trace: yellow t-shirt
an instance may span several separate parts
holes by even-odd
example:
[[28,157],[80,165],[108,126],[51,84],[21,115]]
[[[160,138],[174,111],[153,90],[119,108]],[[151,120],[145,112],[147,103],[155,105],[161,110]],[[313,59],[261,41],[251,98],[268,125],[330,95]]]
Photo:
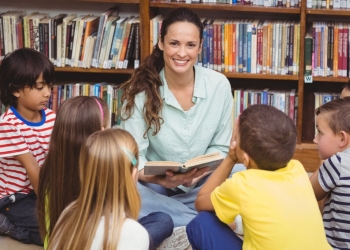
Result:
[[211,200],[218,218],[225,223],[231,223],[238,214],[242,215],[244,232],[244,238],[243,249],[272,250],[317,250],[332,249],[327,242],[323,225],[321,214],[310,182],[308,176],[301,163],[295,160],[291,160],[286,167],[275,171],[269,171],[257,169],[252,169],[236,173],[213,191],[211,195]]

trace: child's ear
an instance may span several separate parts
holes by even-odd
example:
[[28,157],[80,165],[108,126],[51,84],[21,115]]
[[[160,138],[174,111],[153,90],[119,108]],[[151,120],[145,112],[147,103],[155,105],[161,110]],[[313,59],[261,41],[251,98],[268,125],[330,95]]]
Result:
[[251,157],[245,152],[243,154],[243,163],[245,167],[246,165],[247,169],[258,169],[257,165],[255,163]]
[[245,152],[243,154],[243,162],[244,166],[249,167],[250,159],[249,155]]
[[349,142],[349,134],[344,131],[341,131],[340,134],[340,147],[347,147]]
[[20,95],[19,91],[16,91],[12,93],[17,99],[18,97],[19,99]]

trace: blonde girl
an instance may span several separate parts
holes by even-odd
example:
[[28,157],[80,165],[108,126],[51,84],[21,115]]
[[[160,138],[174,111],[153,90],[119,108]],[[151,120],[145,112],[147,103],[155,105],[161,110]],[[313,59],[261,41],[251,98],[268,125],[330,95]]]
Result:
[[108,129],[92,134],[83,145],[80,152],[79,163],[79,172],[81,187],[81,191],[77,199],[70,204],[64,211],[60,217],[52,233],[49,243],[48,249],[122,249],[129,250],[148,249],[149,244],[149,240],[147,232],[136,220],[140,209],[140,200],[136,186],[136,182],[138,177],[137,162],[138,150],[137,145],[133,137],[126,131],[119,129]]

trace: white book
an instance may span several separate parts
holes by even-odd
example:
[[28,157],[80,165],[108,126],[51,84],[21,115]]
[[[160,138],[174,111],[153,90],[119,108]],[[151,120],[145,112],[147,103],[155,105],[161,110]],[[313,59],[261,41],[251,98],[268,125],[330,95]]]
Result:
[[[77,40],[79,39],[78,36],[78,32],[80,24],[81,19],[85,17],[86,16],[80,16],[75,18],[71,21],[75,22],[75,25],[73,39],[73,46],[72,51],[71,60],[69,64],[73,67],[74,65],[74,60],[77,48]],[[81,41],[81,36],[80,39]]]
[[251,46],[252,44],[251,51],[251,73],[256,74],[257,72],[257,37],[258,25],[259,21],[257,20],[255,20],[252,24],[252,33]]

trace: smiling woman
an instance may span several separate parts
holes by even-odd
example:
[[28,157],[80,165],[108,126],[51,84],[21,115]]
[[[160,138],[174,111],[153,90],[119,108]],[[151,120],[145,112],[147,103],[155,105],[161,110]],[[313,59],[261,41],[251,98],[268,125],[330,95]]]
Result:
[[212,70],[194,65],[202,48],[203,27],[200,18],[192,10],[185,8],[180,8],[172,11],[165,17],[162,23],[159,39],[150,56],[145,59],[139,68],[135,70],[130,80],[121,85],[124,92],[122,99],[124,105],[122,111],[123,120],[121,126],[133,135],[139,147],[139,182],[138,186],[142,201],[140,216],[156,211],[166,212],[173,218],[175,226],[186,226],[197,213],[193,204],[199,189],[208,176],[208,168],[194,169],[184,174],[176,174],[168,170],[165,175],[157,175],[153,176],[144,174],[144,166],[147,161],[169,161],[184,162],[200,155],[216,152],[220,152],[225,157],[227,153],[232,132],[230,113],[232,106],[232,99],[230,83],[225,76]]

